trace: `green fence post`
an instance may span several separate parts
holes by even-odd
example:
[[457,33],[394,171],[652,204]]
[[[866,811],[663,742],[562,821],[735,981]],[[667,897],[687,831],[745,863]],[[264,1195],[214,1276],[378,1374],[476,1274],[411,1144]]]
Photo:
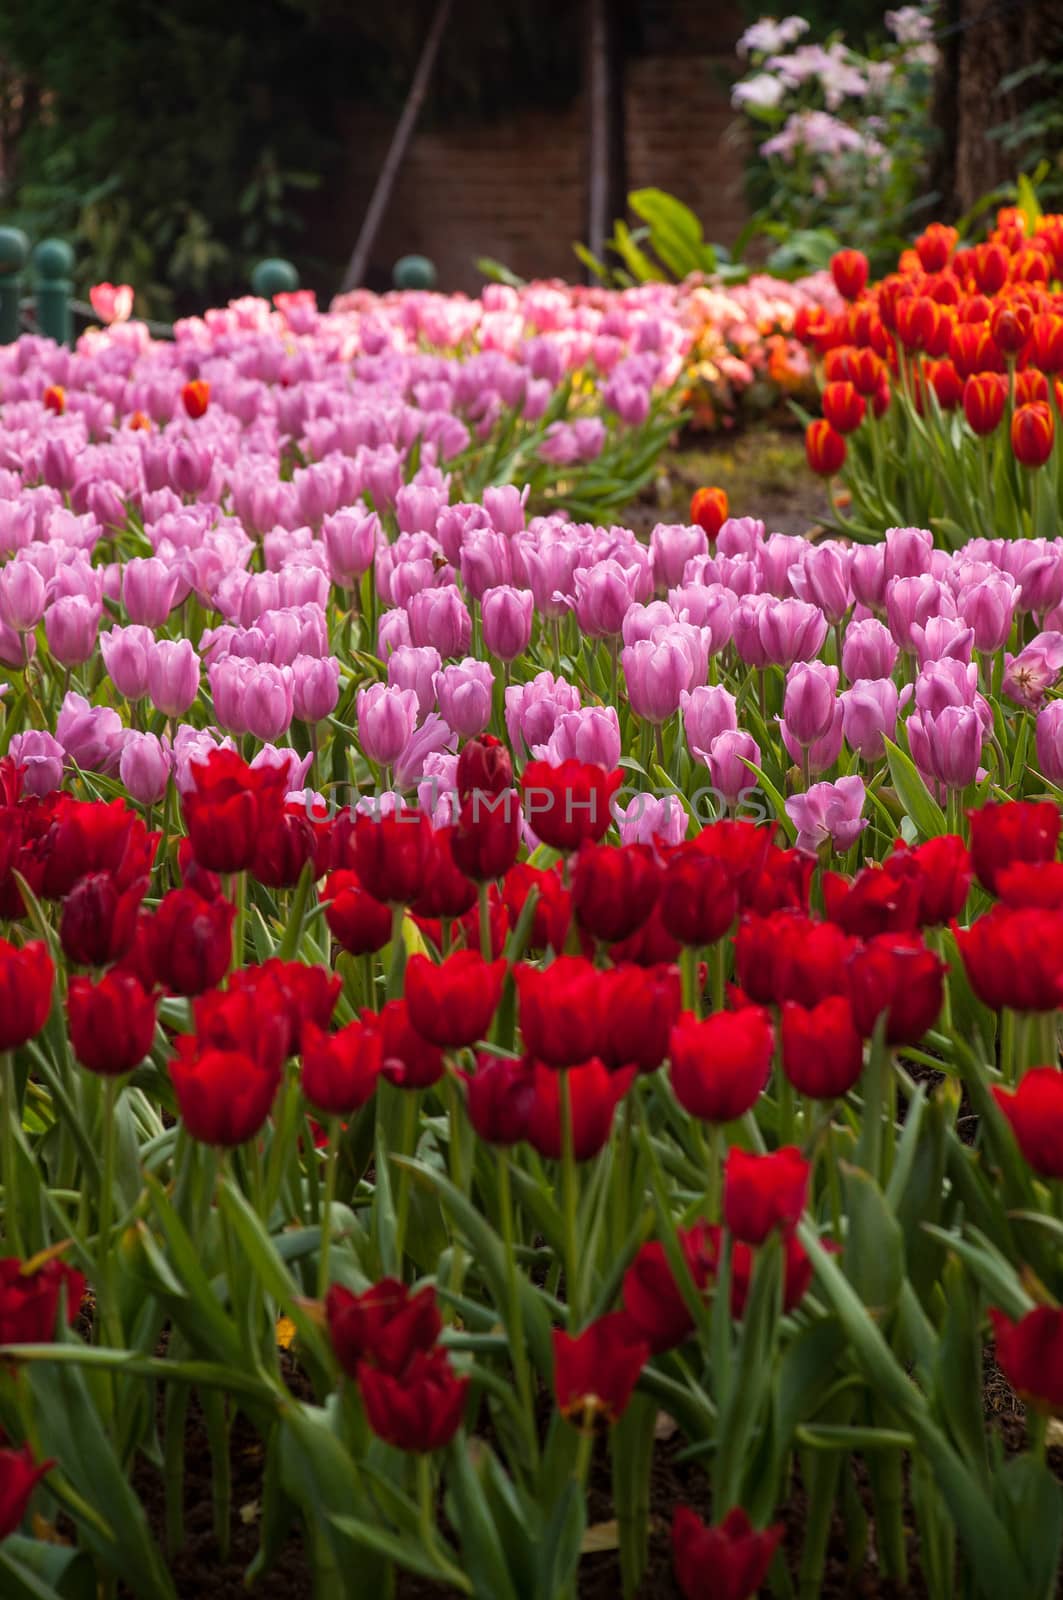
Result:
[[29,255],[29,242],[25,234],[17,228],[1,227],[0,232],[0,345],[13,343],[19,336],[21,330],[20,323],[21,274]]
[[42,241],[33,251],[34,285],[37,324],[39,332],[60,344],[71,345],[73,338],[73,322],[71,306],[72,288],[71,275],[74,265],[74,252],[65,241],[53,238]]
[[251,275],[251,290],[256,296],[271,301],[276,294],[295,292],[299,287],[299,273],[292,263],[282,258],[268,258],[258,262]]
[[399,290],[417,290],[428,291],[434,289],[437,281],[437,273],[434,263],[427,257],[417,254],[409,254],[398,259],[393,268],[392,279],[394,287]]

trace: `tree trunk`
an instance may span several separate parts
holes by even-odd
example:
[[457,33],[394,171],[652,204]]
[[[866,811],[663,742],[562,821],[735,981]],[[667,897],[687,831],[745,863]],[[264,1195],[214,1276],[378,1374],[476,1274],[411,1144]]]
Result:
[[941,139],[935,162],[932,186],[941,196],[938,213],[954,218],[963,214],[984,194],[1015,179],[1021,169],[1034,163],[1037,153],[1009,150],[989,131],[1019,114],[1038,97],[1038,82],[1033,77],[1005,96],[996,92],[1003,78],[1052,55],[1053,39],[1058,48],[1061,33],[1060,0],[947,0],[938,13],[941,58],[937,77],[935,117]]
[[624,112],[622,51],[618,35],[616,8],[607,0],[587,0],[584,86],[587,104],[587,242],[591,252],[601,259],[614,220],[625,211],[624,158]]

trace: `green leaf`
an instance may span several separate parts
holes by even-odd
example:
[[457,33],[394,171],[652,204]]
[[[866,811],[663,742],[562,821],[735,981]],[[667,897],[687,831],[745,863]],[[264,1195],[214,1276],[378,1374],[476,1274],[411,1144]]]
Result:
[[409,1571],[425,1578],[455,1584],[464,1594],[472,1595],[475,1591],[464,1575],[439,1562],[433,1555],[407,1537],[401,1537],[384,1529],[378,1524],[365,1521],[344,1513],[329,1513],[328,1521],[355,1544],[373,1551]]
[[449,1487],[454,1503],[453,1521],[459,1535],[462,1562],[476,1596],[491,1596],[493,1600],[518,1600],[505,1551],[494,1522],[479,1474],[471,1459],[471,1446],[460,1438],[449,1453]]
[[927,839],[945,834],[947,830],[945,815],[930,793],[910,757],[888,739],[884,739],[889,768],[893,785],[906,812],[915,823],[923,837]]
[[856,1452],[890,1449],[912,1449],[915,1443],[914,1436],[908,1432],[892,1429],[840,1424],[810,1424],[799,1426],[796,1432],[798,1442],[814,1450]]
[[543,1536],[539,1551],[538,1576],[535,1600],[553,1600],[570,1592],[579,1561],[581,1544],[586,1524],[585,1494],[577,1482],[570,1480],[558,1500]]
[[[96,1600],[97,1582],[91,1559],[87,1553],[67,1545],[55,1544],[14,1534],[7,1537],[0,1552],[0,1573],[6,1578],[2,1590],[6,1600],[9,1592],[6,1584],[7,1574],[4,1561],[10,1560],[20,1571],[20,1579],[25,1587],[26,1575],[31,1575],[36,1586],[23,1589],[37,1600],[43,1594],[50,1600],[56,1595],[62,1600]],[[12,1588],[10,1600],[18,1600],[19,1590]]]
[[1029,1594],[1032,1600],[1049,1600],[1055,1595],[1063,1540],[1063,1489],[1046,1464],[1027,1454],[1010,1460],[996,1478],[997,1499],[1013,1532],[1014,1545],[1021,1552],[1023,1566],[1030,1580]]
[[1026,231],[1028,235],[1034,234],[1043,216],[1043,211],[1032,182],[1026,173],[1020,173],[1017,182],[1017,203],[1025,218],[1027,226]]
[[[846,1276],[863,1303],[877,1319],[884,1319],[895,1309],[904,1277],[904,1243],[900,1227],[875,1179],[861,1168],[841,1163],[848,1222],[844,1254]],[[872,1107],[865,1115],[873,1115],[877,1108]]]

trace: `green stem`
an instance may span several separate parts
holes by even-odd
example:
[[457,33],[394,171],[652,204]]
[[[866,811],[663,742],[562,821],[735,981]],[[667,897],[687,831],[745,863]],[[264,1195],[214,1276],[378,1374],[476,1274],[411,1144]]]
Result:
[[684,1010],[692,1011],[699,1019],[701,1014],[701,1003],[700,985],[698,979],[698,952],[695,947],[684,946],[680,953],[680,967],[682,991],[682,1002]]
[[13,1053],[5,1050],[2,1057],[4,1113],[2,1118],[3,1138],[2,1148],[4,1175],[5,1219],[5,1237],[10,1254],[20,1258],[23,1253],[23,1241],[19,1216],[19,1199],[16,1172],[16,1144],[14,1119],[21,1116],[16,1088]]
[[489,886],[486,881],[479,881],[478,888],[479,928],[481,957],[488,962],[492,960],[492,943],[490,919]]
[[498,1168],[500,1223],[505,1254],[510,1348],[517,1391],[525,1418],[532,1462],[538,1457],[538,1447],[535,1429],[534,1402],[525,1346],[521,1282],[516,1259],[514,1219],[509,1157],[505,1148],[498,1150]]
[[112,1266],[110,1245],[115,1181],[115,1117],[118,1092],[118,1080],[109,1075],[104,1078],[102,1143],[101,1185],[98,1210],[98,1238],[97,1293],[99,1316],[96,1323],[99,1342],[120,1343],[121,1335],[116,1326],[116,1311],[112,1289]]
[[[408,1165],[404,1163],[399,1168],[396,1210],[396,1229],[395,1250],[400,1276],[402,1272],[403,1255],[409,1211],[410,1189],[410,1174]],[[404,1097],[402,1105],[401,1148],[398,1153],[405,1157],[412,1157],[415,1151],[419,1101],[419,1091],[408,1089],[401,1091]]]
[[401,997],[406,963],[406,954],[403,930],[405,907],[399,903],[392,906],[391,955],[387,984],[387,997],[389,1001]]
[[321,1226],[321,1240],[319,1252],[317,1293],[320,1300],[324,1298],[329,1286],[329,1258],[331,1238],[331,1215],[335,1194],[337,1171],[337,1149],[340,1127],[338,1115],[328,1117],[327,1132],[325,1190]]
[[721,1160],[723,1131],[721,1125],[712,1122],[709,1126],[707,1171],[706,1180],[706,1210],[707,1218],[710,1223],[720,1222]]
[[579,1283],[577,1269],[577,1223],[578,1177],[575,1160],[571,1092],[568,1070],[562,1070],[560,1074],[559,1096],[561,1129],[562,1197],[564,1236],[566,1295],[569,1311],[569,1331],[576,1332],[579,1326]]

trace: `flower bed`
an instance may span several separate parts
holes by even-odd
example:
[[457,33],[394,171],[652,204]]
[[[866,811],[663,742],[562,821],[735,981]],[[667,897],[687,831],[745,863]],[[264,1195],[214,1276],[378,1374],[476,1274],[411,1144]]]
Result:
[[[4,1249],[0,1281],[0,1570],[5,1594],[55,1595],[98,1579],[149,1600],[176,1595],[166,1553],[183,1545],[185,1424],[195,1395],[214,1466],[213,1517],[222,1556],[234,1514],[228,1454],[234,1419],[262,1442],[260,1574],[298,1523],[317,1594],[389,1594],[396,1568],[484,1599],[577,1595],[595,1441],[606,1440],[620,1587],[633,1595],[646,1565],[653,1447],[664,1417],[704,1487],[674,1518],[675,1577],[682,1595],[820,1594],[832,1518],[839,1514],[856,1564],[872,1542],[882,1582],[906,1581],[905,1482],[911,1486],[921,1577],[930,1595],[1050,1594],[1059,1562],[1063,1501],[1045,1457],[1048,1414],[1063,1406],[1058,1204],[1063,866],[1059,865],[1063,554],[1050,540],[976,540],[949,556],[920,528],[895,528],[864,550],[773,535],[702,491],[686,525],[632,532],[530,513],[505,471],[523,471],[530,438],[504,401],[475,447],[476,408],[520,362],[367,350],[360,311],[322,318],[298,300],[277,320],[259,303],[212,315],[160,350],[134,329],[95,336],[74,356],[25,340],[2,358],[4,756],[0,766],[0,1124]],[[1026,1447],[1006,1462],[982,1412],[981,1359],[989,1337],[1004,1378],[1029,1406]],[[807,1504],[801,1539],[783,1542],[781,1518],[798,1468]],[[164,1510],[151,1521],[134,1487],[147,1463],[159,1474]],[[76,1542],[45,1543],[30,1505]]]
[[807,453],[812,469],[828,477],[839,475],[849,494],[836,526],[856,540],[878,539],[884,526],[909,522],[933,528],[938,543],[953,549],[972,536],[1055,537],[1063,507],[1063,446],[1059,437],[1063,359],[1063,216],[1037,214],[1032,207],[1003,209],[986,243],[960,247],[956,229],[933,223],[900,258],[897,271],[869,287],[867,258],[847,249],[834,256],[831,272],[850,305],[839,315],[801,313],[797,331],[823,358],[822,418],[807,425]]

